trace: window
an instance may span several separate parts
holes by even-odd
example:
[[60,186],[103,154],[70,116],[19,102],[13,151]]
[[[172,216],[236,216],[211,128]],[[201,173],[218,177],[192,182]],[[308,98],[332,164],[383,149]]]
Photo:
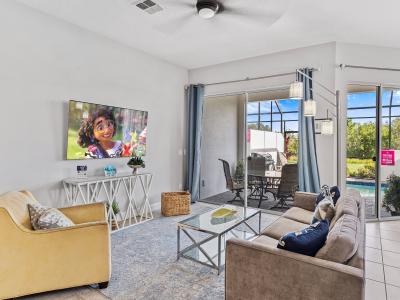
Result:
[[298,123],[299,101],[288,99],[282,100],[272,100],[252,102],[248,103],[247,112],[247,120],[249,128],[268,131],[279,132],[284,134],[289,131],[294,132],[298,132]]
[[[247,112],[247,120],[248,128],[255,130],[272,132],[276,135],[276,140],[280,140],[282,144],[279,144],[278,151],[283,152],[290,163],[295,163],[297,160],[298,134],[298,128],[299,100],[284,99],[282,100],[270,100],[251,102],[248,103]],[[264,141],[264,144],[272,143],[271,142],[270,134],[268,139]],[[264,145],[266,149],[271,147]],[[259,149],[256,150],[263,152]]]

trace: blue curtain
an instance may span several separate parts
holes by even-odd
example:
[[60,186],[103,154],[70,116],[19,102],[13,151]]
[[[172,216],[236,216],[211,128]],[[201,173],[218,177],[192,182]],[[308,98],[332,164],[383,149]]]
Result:
[[[314,117],[304,117],[303,113],[304,107],[303,101],[301,101],[299,112],[299,129],[298,160],[298,165],[299,187],[300,191],[316,193],[320,191],[320,181],[316,151],[315,134],[315,124]],[[312,88],[312,80],[302,75],[298,74],[298,81],[302,81],[304,86],[303,95],[303,100],[313,99]],[[304,73],[311,77],[312,77],[312,71],[306,68],[301,70]]]
[[186,91],[186,96],[188,117],[187,130],[187,155],[186,178],[186,185],[185,189],[189,191],[191,194],[192,203],[199,199],[200,179],[201,142],[202,126],[204,95],[204,85],[190,85]]

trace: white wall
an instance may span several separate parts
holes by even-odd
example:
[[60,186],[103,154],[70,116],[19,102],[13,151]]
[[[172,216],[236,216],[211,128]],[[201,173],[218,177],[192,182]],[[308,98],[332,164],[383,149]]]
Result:
[[182,165],[183,157],[179,154],[184,146],[184,84],[188,81],[187,70],[172,65],[143,53],[121,45],[110,40],[12,1],[0,1],[0,8],[0,91],[1,111],[0,126],[2,130],[0,164],[0,193],[11,190],[30,189],[42,203],[57,206],[65,205],[61,182],[63,178],[73,176],[77,164],[88,164],[89,174],[102,173],[102,168],[107,164],[113,163],[120,169],[126,169],[126,159],[79,161],[65,161],[67,128],[68,100],[73,99],[149,111],[148,140],[148,154],[146,158],[146,170],[154,174],[151,202],[159,202],[160,192],[177,190],[182,181]]
[[252,153],[269,153],[272,157],[272,158],[276,163],[278,160],[278,152],[284,152],[284,137],[282,133],[271,132],[259,130],[255,130],[251,129],[250,132],[250,143],[248,151],[249,155]]
[[[294,72],[297,68],[308,67],[320,68],[320,71],[314,73],[314,78],[333,90],[335,87],[335,55],[336,47],[335,42],[321,45],[297,49],[274,54],[261,56],[223,64],[191,70],[189,73],[189,80],[193,83],[206,83],[242,79],[249,77],[256,77],[281,73]],[[325,136],[317,135],[317,154],[320,168],[321,184],[334,184],[336,181],[336,141],[335,136]],[[288,86],[295,78],[293,74],[289,76],[242,82],[230,84],[225,84],[210,86],[206,86],[206,95],[236,92],[246,90],[268,88],[280,86]],[[326,117],[326,107],[335,110],[317,97],[318,105],[318,112],[317,117]],[[316,91],[333,101],[332,96],[319,88],[315,87]]]
[[227,191],[225,179],[222,164],[218,159],[223,159],[229,162],[232,169],[231,171],[233,176],[233,170],[236,165],[239,153],[238,148],[241,146],[238,137],[240,133],[238,117],[239,115],[240,96],[224,96],[226,97],[210,98],[205,100],[203,115],[202,145],[201,154],[202,158],[201,163],[201,179],[200,196],[202,199]]

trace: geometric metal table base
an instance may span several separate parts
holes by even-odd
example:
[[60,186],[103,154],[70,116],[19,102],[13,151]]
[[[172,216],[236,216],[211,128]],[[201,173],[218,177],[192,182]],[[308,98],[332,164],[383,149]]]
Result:
[[[227,237],[230,236],[247,239],[252,238],[260,234],[261,230],[261,210],[256,210],[254,213],[237,222],[231,226],[229,226],[224,230],[220,232],[215,232],[202,228],[198,228],[182,223],[186,220],[177,223],[177,261],[181,257],[188,259],[207,266],[217,270],[219,275],[223,269],[225,262],[225,248]],[[247,221],[258,215],[258,231],[257,231],[249,225]],[[191,244],[183,249],[181,251],[181,237],[183,234],[190,240]],[[198,233],[200,232],[207,236],[203,237],[198,241],[191,233],[192,231]],[[236,229],[239,225],[244,225],[250,232]]]

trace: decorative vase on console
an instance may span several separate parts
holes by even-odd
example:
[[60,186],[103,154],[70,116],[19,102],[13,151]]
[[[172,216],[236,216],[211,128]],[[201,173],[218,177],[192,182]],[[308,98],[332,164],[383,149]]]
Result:
[[145,167],[145,163],[141,156],[137,156],[136,153],[133,153],[130,160],[128,161],[127,165],[134,170],[132,174],[137,174],[137,169],[139,168],[143,168]]

